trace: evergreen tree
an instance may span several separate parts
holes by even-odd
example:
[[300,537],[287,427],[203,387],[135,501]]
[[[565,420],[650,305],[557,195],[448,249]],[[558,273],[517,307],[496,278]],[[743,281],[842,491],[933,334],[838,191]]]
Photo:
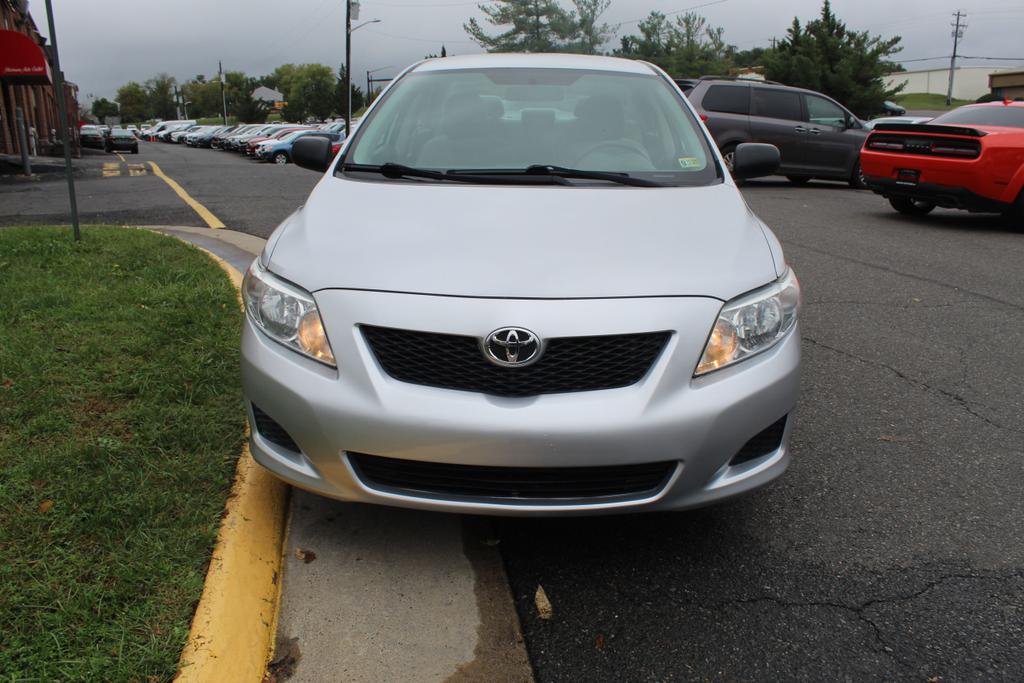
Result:
[[136,82],[132,81],[119,88],[117,92],[117,100],[120,104],[120,111],[123,120],[133,122],[143,121],[151,117],[150,101],[149,96],[144,86]]
[[177,117],[177,108],[175,100],[174,90],[177,80],[165,73],[161,73],[146,82],[146,88],[149,95],[149,106],[151,115],[160,119],[173,119]]
[[571,45],[572,51],[587,54],[598,54],[602,46],[606,43],[613,33],[612,28],[606,23],[598,23],[600,16],[609,8],[611,0],[573,0],[575,8],[572,19],[575,24],[575,35]]
[[637,26],[641,34],[621,37],[621,48],[615,51],[616,55],[649,61],[658,65],[675,77],[698,77],[704,75],[727,74],[732,64],[732,58],[735,48],[724,43],[724,28],[711,26],[704,17],[688,11],[671,22],[660,11],[652,13]]
[[487,17],[488,23],[498,27],[509,26],[507,31],[494,35],[488,35],[474,17],[463,26],[466,33],[483,48],[490,52],[552,52],[563,51],[577,32],[577,26],[573,15],[565,11],[556,0],[497,0],[492,4],[477,6]]
[[833,13],[829,0],[825,0],[819,18],[809,22],[804,27],[796,17],[778,47],[765,54],[766,75],[769,79],[822,92],[842,103],[860,116],[868,116],[879,111],[884,100],[891,99],[903,86],[887,89],[882,77],[900,68],[887,59],[901,50],[899,36],[886,39],[863,32],[852,31]]

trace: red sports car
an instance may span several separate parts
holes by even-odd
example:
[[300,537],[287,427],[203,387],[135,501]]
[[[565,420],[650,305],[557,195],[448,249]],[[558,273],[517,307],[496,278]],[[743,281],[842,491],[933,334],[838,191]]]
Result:
[[962,209],[974,212],[997,212],[1005,215],[1020,228],[1024,229],[1024,102],[995,102],[963,106],[940,116],[924,124],[879,124],[866,140],[861,155],[861,168],[869,188],[886,197],[898,212],[913,215],[925,215],[937,206]]

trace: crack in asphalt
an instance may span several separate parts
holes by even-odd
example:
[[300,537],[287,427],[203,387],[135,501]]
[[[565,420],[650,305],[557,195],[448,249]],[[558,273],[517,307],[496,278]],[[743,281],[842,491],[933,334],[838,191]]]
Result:
[[913,665],[898,653],[897,649],[891,646],[884,636],[881,627],[865,613],[872,608],[881,605],[908,602],[918,599],[947,582],[956,580],[999,581],[1007,581],[1024,578],[1024,570],[1019,569],[1002,575],[998,574],[985,575],[979,574],[949,573],[929,581],[920,589],[910,593],[870,599],[862,602],[853,604],[827,600],[811,601],[788,600],[777,596],[763,596],[722,601],[720,605],[739,604],[754,604],[766,602],[787,608],[830,608],[846,611],[855,615],[858,620],[870,626],[876,640],[885,654],[890,656],[904,668],[911,669]]
[[874,269],[949,289],[1008,307],[1018,311],[1024,311],[1024,305],[1010,301],[1005,300],[986,294],[954,285],[932,278],[902,271],[886,266],[845,255],[835,253],[788,239],[780,240],[784,245],[790,245],[819,254],[846,261]]
[[910,384],[939,394],[954,401],[971,415],[1000,430],[1018,433],[1022,431],[995,421],[977,411],[965,397],[945,389],[931,385],[926,382],[911,377],[895,367],[882,363],[861,357],[853,353],[824,343],[805,335],[801,338],[812,345],[826,349],[838,354],[852,359],[867,365],[884,369],[894,374],[899,378]]

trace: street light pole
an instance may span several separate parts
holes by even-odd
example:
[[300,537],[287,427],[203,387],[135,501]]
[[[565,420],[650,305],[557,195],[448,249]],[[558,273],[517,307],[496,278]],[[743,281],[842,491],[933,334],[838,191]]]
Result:
[[54,18],[51,0],[44,0],[48,17],[48,24],[50,40],[52,47],[55,95],[57,102],[60,121],[59,128],[63,144],[65,163],[65,170],[68,186],[73,232],[75,241],[80,241],[81,238],[71,158],[70,139],[63,75],[60,65]]
[[222,64],[222,61],[219,61],[219,69],[218,71],[219,75],[220,87],[222,98],[222,114],[223,118],[222,122],[226,127],[227,123],[227,115],[226,102],[225,87]]
[[[351,36],[354,31],[366,25],[374,23],[379,23],[381,19],[373,19],[362,23],[354,27],[351,26],[352,14],[352,0],[346,0],[346,40],[345,73],[344,85],[346,95],[345,134],[347,138],[350,132],[352,113],[351,103],[352,97],[351,74]],[[356,6],[358,12],[358,0]]]

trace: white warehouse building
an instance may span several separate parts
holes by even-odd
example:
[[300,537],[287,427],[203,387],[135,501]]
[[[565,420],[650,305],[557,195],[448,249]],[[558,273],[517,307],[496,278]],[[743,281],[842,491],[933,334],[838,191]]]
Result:
[[[886,87],[890,88],[902,83],[906,83],[901,93],[916,93],[947,94],[949,78],[949,67],[934,69],[909,71],[892,74],[884,78]],[[988,78],[990,74],[1009,69],[1013,67],[961,66],[955,69],[953,95],[954,99],[975,100],[990,91]]]

